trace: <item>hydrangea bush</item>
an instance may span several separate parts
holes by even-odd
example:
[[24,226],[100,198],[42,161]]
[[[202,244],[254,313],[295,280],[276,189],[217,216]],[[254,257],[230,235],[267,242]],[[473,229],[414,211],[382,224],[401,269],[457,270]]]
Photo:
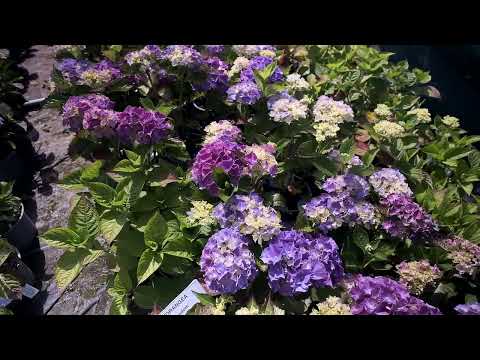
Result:
[[66,287],[89,262],[104,255],[112,265],[112,278],[108,285],[112,301],[111,314],[156,313],[196,278],[208,292],[199,299],[213,314],[414,315],[465,314],[478,313],[478,268],[480,264],[480,220],[479,205],[480,153],[474,146],[480,137],[468,135],[460,127],[461,120],[447,114],[432,114],[422,105],[426,97],[435,95],[428,72],[409,68],[407,61],[389,62],[390,55],[367,46],[177,45],[105,45],[97,46],[61,46],[52,76],[55,86],[48,103],[59,108],[66,128],[76,133],[70,155],[88,157],[93,163],[66,176],[61,185],[79,194],[67,228],[52,229],[42,235],[43,241],[66,250],[58,263],[56,276],[59,287]]

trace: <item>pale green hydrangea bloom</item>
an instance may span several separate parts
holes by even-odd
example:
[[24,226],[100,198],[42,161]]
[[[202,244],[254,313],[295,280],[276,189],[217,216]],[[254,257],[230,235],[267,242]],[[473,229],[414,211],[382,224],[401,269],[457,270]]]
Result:
[[389,121],[385,120],[383,120],[374,125],[374,130],[381,136],[388,139],[392,139],[403,136],[404,134],[405,129],[400,125],[394,122]]
[[343,300],[338,297],[333,296],[329,296],[326,300],[316,305],[318,310],[312,310],[311,315],[351,315],[351,311],[349,306],[341,301]]
[[214,225],[216,221],[212,214],[213,205],[207,202],[202,200],[203,201],[192,201],[192,207],[187,213],[187,220],[190,225],[199,225],[203,226]]
[[418,121],[418,122],[423,123],[427,123],[431,122],[431,116],[428,109],[424,108],[417,108],[419,109],[414,109],[407,112],[408,115],[414,115]]
[[446,125],[452,128],[457,128],[460,126],[460,122],[458,118],[452,116],[446,115],[448,116],[443,117],[441,121]]
[[374,110],[375,115],[379,116],[377,117],[383,120],[387,120],[391,118],[393,115],[392,111],[390,109],[387,105],[383,104],[378,104],[376,108]]

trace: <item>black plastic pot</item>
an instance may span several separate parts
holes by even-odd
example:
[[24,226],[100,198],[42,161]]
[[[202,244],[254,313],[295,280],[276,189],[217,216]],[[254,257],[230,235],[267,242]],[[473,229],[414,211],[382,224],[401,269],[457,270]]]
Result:
[[31,250],[35,244],[35,239],[37,231],[34,224],[26,212],[22,203],[22,207],[21,214],[19,220],[10,230],[7,235],[8,241],[19,250],[19,252],[23,254]]
[[0,181],[13,181],[19,178],[24,172],[24,164],[22,160],[18,157],[17,153],[13,151],[5,158],[0,161]]

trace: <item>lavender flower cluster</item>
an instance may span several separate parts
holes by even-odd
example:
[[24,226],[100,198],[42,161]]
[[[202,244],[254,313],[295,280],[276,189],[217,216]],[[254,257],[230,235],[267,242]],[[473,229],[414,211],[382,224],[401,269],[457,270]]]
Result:
[[442,275],[442,273],[436,265],[432,266],[427,260],[420,260],[422,261],[401,262],[396,268],[400,278],[400,282],[410,290],[414,295],[418,295],[422,294],[425,288],[434,284]]
[[221,169],[227,174],[234,185],[238,184],[238,182],[241,176],[259,177],[265,175],[275,176],[277,174],[278,166],[275,156],[275,148],[274,144],[253,145],[249,146],[238,143],[241,138],[241,132],[239,128],[233,125],[228,120],[220,120],[222,121],[212,123],[206,127],[206,137],[203,146],[196,156],[192,168],[192,180],[202,189],[207,189],[211,195],[216,196],[219,194],[219,188],[214,179],[214,173],[216,169]]
[[255,193],[251,193],[248,195],[235,195],[225,204],[221,203],[215,207],[212,214],[217,220],[221,227],[228,227],[238,229],[242,234],[252,236],[254,241],[261,244],[269,240],[280,232],[281,226],[281,221],[280,216],[273,208],[265,206],[261,197]]
[[122,112],[117,112],[113,110],[115,104],[105,96],[92,94],[83,96],[73,96],[68,99],[63,108],[62,116],[64,125],[69,127],[73,131],[77,132],[83,129],[88,130],[97,137],[102,138],[112,138],[116,135],[123,143],[132,143],[136,141],[141,144],[152,144],[157,143],[165,138],[172,128],[172,126],[167,120],[165,115],[161,113],[147,110],[140,107],[127,106]]
[[123,77],[119,66],[108,60],[103,60],[98,63],[92,63],[86,60],[64,59],[55,66],[61,73],[64,79],[73,84],[80,85],[86,85],[92,88],[100,88],[110,85],[113,81]]
[[352,300],[351,312],[355,315],[441,315],[441,312],[436,308],[409,294],[408,290],[404,285],[389,278],[382,276],[372,277],[359,275],[349,279],[348,292]]
[[447,239],[442,239],[435,241],[436,245],[447,251],[447,258],[451,260],[455,266],[456,271],[461,275],[473,275],[475,271],[480,270],[480,246],[473,243],[460,237],[455,236]]
[[200,266],[206,287],[214,294],[234,294],[240,290],[248,288],[255,278],[258,272],[253,254],[249,249],[249,242],[248,238],[235,229],[226,228],[219,231],[210,237],[203,250],[200,261]]
[[271,240],[268,245],[263,251],[261,256],[261,260],[268,265],[268,278],[269,284],[272,290],[286,296],[293,296],[299,294],[306,293],[312,286],[317,287],[333,287],[343,278],[343,268],[338,248],[334,240],[328,237],[321,235],[314,236],[293,230],[289,231],[283,231]]
[[392,194],[404,194],[410,196],[413,194],[407,183],[405,177],[399,170],[391,168],[384,168],[373,173],[369,178],[369,181],[373,188],[376,193],[383,198],[384,198]]
[[455,310],[461,315],[480,315],[480,303],[476,302],[476,303],[463,304],[455,306]]
[[381,225],[387,233],[395,237],[417,239],[426,238],[434,234],[438,229],[438,225],[434,222],[432,218],[421,206],[416,203],[407,195],[401,193],[399,194],[394,193],[380,200],[380,204],[384,207],[386,214],[386,218]]
[[347,174],[330,178],[325,181],[322,188],[327,192],[312,199],[307,203],[303,207],[306,217],[312,221],[324,233],[340,227],[344,224],[351,226],[358,224],[362,224],[367,227],[373,226],[378,222],[375,207],[370,203],[363,199],[368,196],[369,190],[369,186],[366,180],[357,175],[351,174]]

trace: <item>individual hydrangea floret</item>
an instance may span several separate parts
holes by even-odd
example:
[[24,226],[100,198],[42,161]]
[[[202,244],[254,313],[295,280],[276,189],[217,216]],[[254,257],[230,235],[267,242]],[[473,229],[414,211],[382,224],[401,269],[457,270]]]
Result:
[[270,288],[284,296],[292,296],[308,292],[311,287],[333,287],[341,280],[344,274],[338,247],[334,240],[328,237],[321,235],[314,236],[294,230],[283,231],[271,240],[266,248],[262,251],[261,260],[268,265],[268,279]]
[[202,252],[200,260],[200,268],[203,274],[203,278],[207,289],[214,294],[233,294],[249,287],[255,278],[258,272],[253,254],[249,248],[249,242],[248,238],[242,235],[238,230],[226,228],[219,231],[210,237]]
[[243,146],[229,140],[221,139],[204,145],[195,158],[192,169],[192,180],[202,189],[207,189],[211,195],[216,196],[219,194],[219,188],[214,179],[214,170],[221,169],[229,176],[230,180],[234,185],[237,184],[242,174],[244,166],[243,157]]
[[[354,166],[363,166],[363,161],[356,155],[352,155],[354,156],[349,157],[345,165],[346,165],[346,170],[350,169]],[[327,155],[329,159],[338,163],[339,163],[343,162],[342,155],[339,150],[333,149]]]
[[228,88],[227,93],[227,100],[230,102],[234,102],[242,104],[251,105],[255,104],[261,97],[261,93],[259,89],[255,83],[250,81],[241,82],[234,85]]
[[442,275],[442,273],[436,265],[432,266],[427,260],[422,260],[420,261],[402,262],[395,268],[400,277],[400,282],[407,287],[412,294],[417,295],[421,295],[426,287],[434,284]]
[[389,107],[387,105],[383,104],[378,104],[374,110],[375,115],[377,115],[377,117],[383,120],[387,120],[391,118],[392,118],[393,114]]
[[458,118],[452,116],[446,115],[448,116],[443,117],[441,121],[446,125],[452,128],[457,128],[460,126],[460,122]]
[[221,227],[228,227],[238,229],[242,234],[252,236],[253,240],[258,243],[262,243],[268,241],[274,236],[280,232],[281,226],[281,219],[279,214],[273,208],[265,206],[261,197],[255,193],[251,193],[248,195],[235,195],[225,204],[221,203],[214,208],[213,215],[219,223]]
[[379,134],[380,136],[385,138],[389,140],[404,136],[405,130],[401,125],[400,125],[394,122],[385,120],[380,121],[374,125],[374,128],[375,132]]
[[160,59],[168,61],[173,67],[178,67],[180,66],[188,68],[196,68],[202,66],[204,63],[203,59],[200,53],[191,46],[183,45],[168,45],[162,52]]
[[404,194],[410,196],[413,194],[406,180],[406,178],[399,170],[391,168],[383,168],[373,173],[369,178],[369,182],[372,186],[375,192],[381,197],[386,197],[392,194]]
[[434,243],[447,251],[447,258],[451,260],[455,266],[457,272],[461,275],[473,275],[475,271],[480,268],[480,246],[473,243],[460,237],[455,236],[451,238],[438,240]]
[[341,298],[333,296],[329,296],[326,300],[316,305],[317,308],[312,311],[311,315],[352,315],[350,309],[349,305],[342,302]]
[[250,146],[244,146],[244,159],[246,165],[244,169],[244,174],[253,177],[258,177],[268,175],[275,177],[278,171],[278,164],[276,158],[275,159],[276,145],[273,143],[268,143],[260,145],[254,144]]
[[312,124],[314,131],[315,129],[314,135],[316,139],[317,142],[321,143],[330,138],[335,138],[340,128],[337,124],[333,124],[324,122],[317,122]]
[[407,115],[411,115],[415,116],[415,117],[419,123],[427,123],[431,122],[431,116],[428,109],[424,108],[417,108],[419,109],[414,109],[407,112]]
[[206,144],[222,139],[229,140],[235,142],[240,140],[242,134],[240,129],[227,120],[216,121],[212,122],[204,128],[206,134],[204,144]]
[[308,111],[308,106],[301,101],[296,99],[285,92],[283,92],[269,98],[267,105],[269,110],[269,114],[272,119],[277,122],[282,122],[290,124],[294,121],[306,118]]
[[192,207],[187,213],[187,220],[190,225],[210,226],[216,224],[216,219],[212,215],[212,211],[214,206],[206,201],[200,200],[202,201],[195,201],[195,200],[191,202]]
[[286,81],[287,89],[292,92],[299,91],[305,91],[309,89],[310,85],[301,75],[297,73],[292,73],[294,74],[290,74],[286,77]]
[[431,217],[421,206],[416,203],[406,194],[392,194],[380,200],[380,202],[385,208],[386,212],[386,218],[382,225],[385,231],[392,236],[396,237],[417,239],[420,238],[426,238],[434,234],[438,231],[438,227]]
[[107,97],[103,95],[89,94],[90,95],[75,96],[71,96],[64,105],[62,112],[63,124],[71,129],[71,130],[76,132],[82,129],[84,114],[89,110],[95,108],[106,110],[113,110],[115,104]]
[[141,144],[154,144],[159,142],[165,138],[173,127],[167,120],[166,115],[158,112],[147,110],[141,107],[127,106],[122,112],[118,114],[118,120],[116,130],[119,137],[124,143],[132,143],[136,141]]
[[348,287],[348,292],[352,300],[352,305],[351,310],[353,315],[441,315],[440,311],[434,307],[427,304],[421,300],[410,295],[407,288],[402,284],[384,276],[371,277],[359,275],[354,277]]
[[455,306],[455,310],[461,315],[480,315],[480,303],[476,301],[476,303],[463,304]]

